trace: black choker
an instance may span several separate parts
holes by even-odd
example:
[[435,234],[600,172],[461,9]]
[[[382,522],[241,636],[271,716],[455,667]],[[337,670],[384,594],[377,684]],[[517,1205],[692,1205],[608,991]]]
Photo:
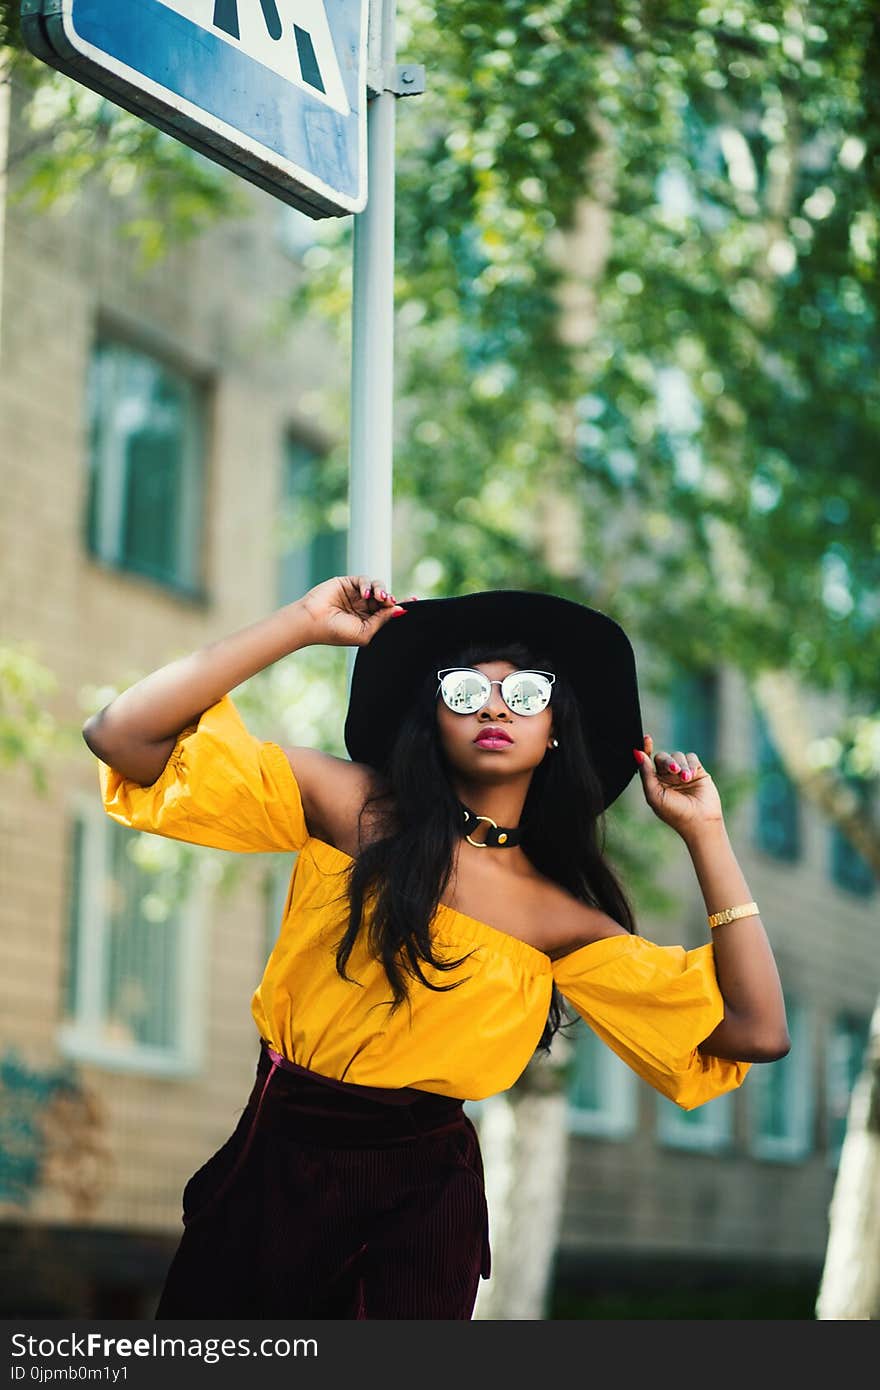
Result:
[[[513,847],[520,844],[521,836],[521,827],[499,827],[490,817],[478,815],[460,801],[460,806],[463,812],[464,828],[464,833],[469,842],[477,847]],[[476,841],[471,839],[471,832],[475,831],[480,821],[489,822],[484,842]]]

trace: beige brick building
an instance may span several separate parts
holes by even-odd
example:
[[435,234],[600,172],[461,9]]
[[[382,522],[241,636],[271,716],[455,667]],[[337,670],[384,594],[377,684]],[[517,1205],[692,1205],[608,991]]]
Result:
[[[87,715],[83,692],[123,688],[148,670],[258,618],[344,565],[344,537],[330,533],[291,544],[276,532],[286,501],[306,490],[314,460],[346,437],[334,405],[346,393],[347,365],[321,325],[279,336],[272,329],[279,296],[302,270],[296,244],[315,231],[308,220],[250,189],[251,217],[226,222],[144,271],[120,231],[127,209],[92,185],[60,212],[38,215],[28,204],[0,201],[0,386],[2,641],[25,644],[59,679],[50,712],[76,731]],[[4,1315],[149,1316],[178,1231],[182,1183],[231,1132],[250,1089],[257,1050],[249,1003],[263,966],[291,866],[257,857],[186,852],[115,828],[99,807],[95,759],[73,738],[68,755],[53,757],[45,795],[20,762],[6,772],[0,810],[0,895],[4,960],[0,1030],[0,1251]],[[734,844],[774,942],[791,1008],[793,1054],[733,1095],[687,1115],[659,1098],[585,1035],[571,1095],[571,1154],[558,1274],[560,1289],[605,1288],[642,1277],[664,1284],[727,1276],[814,1282],[824,1253],[828,1207],[846,1103],[879,984],[874,880],[814,812],[798,804],[734,674],[688,678],[668,701],[645,697],[646,729],[670,729],[670,747],[699,748],[706,763],[755,768],[761,783],[732,826]],[[703,907],[684,846],[671,841],[667,886],[682,893],[676,920],[640,918],[643,934],[692,946],[707,939]],[[0,154],[24,140],[17,111],[0,106]],[[235,859],[239,876],[225,892],[216,882],[221,859]],[[637,808],[642,794],[635,780],[625,794]],[[410,558],[395,556],[395,584]]]

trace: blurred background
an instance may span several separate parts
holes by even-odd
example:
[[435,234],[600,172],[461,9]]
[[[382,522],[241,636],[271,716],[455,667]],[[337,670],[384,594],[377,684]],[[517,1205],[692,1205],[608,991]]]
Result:
[[[612,614],[634,640],[645,722],[658,750],[696,751],[720,788],[730,835],[773,945],[785,988],[793,1047],[783,1062],[753,1067],[741,1090],[686,1113],[657,1096],[581,1025],[504,1095],[468,1105],[483,1142],[493,1236],[493,1280],[480,1286],[478,1318],[792,1318],[880,1316],[880,1252],[864,1244],[868,1213],[880,1209],[880,1141],[865,1128],[880,1073],[877,782],[880,771],[880,420],[877,251],[880,172],[880,19],[870,2],[686,4],[399,0],[399,57],[426,65],[427,93],[398,105],[394,559],[389,582],[399,598],[518,586],[570,596]],[[265,615],[346,570],[352,218],[308,219],[29,57],[19,40],[17,3],[0,3],[0,615],[0,903],[3,951],[0,1062],[0,1317],[150,1317],[179,1236],[182,1185],[232,1131],[250,1090],[258,1049],[249,1003],[277,931],[295,857],[223,854],[125,830],[104,816],[83,720],[146,672]],[[643,936],[692,948],[708,940],[704,906],[684,843],[649,813],[637,774],[607,815],[607,849],[629,889]],[[234,691],[254,734],[345,755],[346,651],[319,647],[295,654]]]

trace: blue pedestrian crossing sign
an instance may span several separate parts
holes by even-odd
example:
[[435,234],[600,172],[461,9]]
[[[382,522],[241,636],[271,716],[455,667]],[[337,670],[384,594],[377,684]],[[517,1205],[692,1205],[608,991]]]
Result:
[[21,0],[22,31],[29,49],[46,62],[314,218],[362,212],[367,201],[366,158],[367,52],[369,0]]

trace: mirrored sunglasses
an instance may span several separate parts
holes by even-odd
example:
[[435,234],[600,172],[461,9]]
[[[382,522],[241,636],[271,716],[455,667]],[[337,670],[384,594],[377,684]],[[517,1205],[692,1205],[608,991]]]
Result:
[[513,671],[501,680],[492,681],[482,672],[473,668],[445,668],[437,672],[439,683],[438,691],[449,709],[460,714],[475,714],[489,701],[493,684],[500,684],[502,698],[511,711],[524,715],[537,715],[548,706],[556,677],[553,673],[535,670]]

